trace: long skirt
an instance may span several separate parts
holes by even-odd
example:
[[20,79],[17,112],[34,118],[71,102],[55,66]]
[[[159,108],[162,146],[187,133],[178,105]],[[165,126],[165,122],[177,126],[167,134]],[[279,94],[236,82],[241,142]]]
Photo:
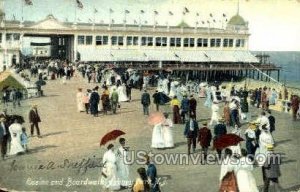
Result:
[[179,110],[179,106],[175,105],[174,107],[173,105],[173,120],[174,124],[180,124],[181,123],[181,119]]
[[163,126],[163,135],[165,148],[169,148],[174,147],[173,137],[172,128],[168,126]]

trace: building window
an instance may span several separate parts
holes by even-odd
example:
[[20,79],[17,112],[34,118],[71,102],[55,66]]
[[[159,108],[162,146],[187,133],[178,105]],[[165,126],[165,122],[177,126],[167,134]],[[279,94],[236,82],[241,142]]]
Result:
[[210,39],[210,47],[215,47],[216,45],[216,39]]
[[118,36],[118,44],[119,46],[123,46],[124,44],[123,40],[123,36]]
[[18,41],[19,39],[20,41],[20,34],[18,33],[14,33],[13,35],[13,39]]
[[221,40],[222,39],[218,38],[216,40],[216,47],[220,47],[221,45]]
[[184,47],[188,47],[189,45],[189,38],[184,38],[184,42],[182,43],[184,43]]
[[153,37],[148,37],[148,43],[147,41],[148,46],[153,46]]
[[117,45],[117,36],[112,36],[111,39],[111,44],[113,45]]
[[233,39],[229,39],[229,47],[233,47]]
[[86,45],[91,45],[93,41],[93,36],[86,36]]
[[2,43],[2,33],[0,33],[0,43]]
[[163,47],[167,46],[167,37],[162,37],[162,45]]
[[170,38],[170,47],[175,47],[175,38]]
[[161,37],[157,37],[155,38],[156,42],[155,41],[156,45],[155,43],[156,46],[161,46],[162,42],[161,43],[162,39]]
[[78,45],[84,45],[85,43],[85,36],[79,35],[78,38]]
[[241,39],[241,47],[245,47],[245,39]]
[[134,36],[133,39],[133,45],[138,45],[138,40],[139,40],[138,36]]
[[12,35],[13,34],[9,33],[7,34],[6,35],[6,41],[11,41],[12,39]]
[[141,40],[141,44],[142,46],[146,46],[147,44],[147,37],[142,37]]
[[181,38],[176,38],[176,47],[181,47]]
[[245,43],[245,40],[243,39],[236,39],[236,41],[235,46],[238,47],[244,47]]
[[102,36],[96,36],[96,42],[95,40],[96,44],[97,45],[103,45],[103,40]]
[[108,45],[108,36],[103,36],[103,45]]
[[195,39],[194,38],[190,38],[190,47],[194,47],[195,45]]
[[228,47],[229,41],[228,39],[223,39],[223,47]]
[[203,39],[203,47],[208,47],[208,39]]
[[197,41],[197,47],[203,47],[203,39],[202,38],[198,38]]
[[133,44],[133,40],[132,36],[127,36],[127,45],[132,45]]

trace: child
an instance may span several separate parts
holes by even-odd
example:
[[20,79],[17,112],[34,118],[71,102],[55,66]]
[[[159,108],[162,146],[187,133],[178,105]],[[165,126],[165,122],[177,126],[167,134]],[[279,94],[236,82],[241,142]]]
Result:
[[28,141],[28,138],[26,132],[26,130],[23,126],[21,136],[21,144],[23,148],[24,148],[27,153],[28,151],[27,145]]

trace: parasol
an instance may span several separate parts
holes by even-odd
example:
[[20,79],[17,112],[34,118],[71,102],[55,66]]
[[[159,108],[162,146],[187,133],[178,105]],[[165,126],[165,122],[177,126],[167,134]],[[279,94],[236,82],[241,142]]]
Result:
[[159,112],[153,112],[155,113],[151,113],[148,118],[148,123],[151,125],[157,125],[155,124],[163,123],[165,121],[165,117],[163,113]]
[[110,132],[103,136],[100,142],[100,146],[104,145],[110,141],[114,140],[120,136],[126,134],[126,133],[120,130],[114,130]]
[[240,142],[244,140],[245,139],[243,139],[235,134],[225,134],[221,136],[214,141],[214,148],[217,149],[221,150],[230,146],[232,146],[236,145]]

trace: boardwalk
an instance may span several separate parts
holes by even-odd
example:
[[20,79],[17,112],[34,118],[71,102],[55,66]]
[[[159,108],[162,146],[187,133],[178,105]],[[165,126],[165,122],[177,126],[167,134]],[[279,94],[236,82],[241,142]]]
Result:
[[[42,119],[41,130],[43,137],[41,140],[36,137],[30,138],[30,153],[25,155],[10,157],[5,161],[0,161],[0,186],[18,190],[45,191],[101,191],[100,185],[86,185],[81,183],[79,186],[68,186],[68,180],[83,180],[98,181],[100,174],[100,169],[94,166],[86,170],[82,169],[78,173],[78,169],[83,158],[96,162],[102,157],[105,147],[99,148],[99,140],[103,134],[115,128],[119,128],[125,131],[128,144],[132,150],[143,150],[150,151],[150,144],[152,131],[151,127],[147,123],[147,118],[143,116],[140,101],[140,92],[136,90],[133,91],[133,101],[129,103],[121,103],[121,108],[116,115],[111,115],[94,117],[76,111],[75,97],[78,86],[84,89],[94,87],[96,84],[89,84],[80,77],[76,77],[64,84],[60,80],[50,81],[44,88],[46,96],[41,98],[31,99],[23,103],[23,109],[18,112],[27,115],[30,105],[34,103],[38,105],[39,111]],[[220,166],[216,165],[169,165],[163,164],[158,166],[158,175],[163,175],[168,179],[162,191],[173,192],[206,191],[210,192],[217,191],[218,187]],[[300,123],[292,123],[290,115],[274,112],[277,122],[277,129],[274,135],[277,144],[276,150],[284,155],[282,169],[282,176],[280,179],[282,186],[286,189],[300,188],[300,172],[299,149]],[[186,153],[186,142],[182,135],[183,131],[183,125],[177,125],[174,129],[174,139],[176,146],[174,149],[164,150],[151,150],[155,153],[159,152],[163,154],[170,153]],[[200,100],[197,113],[201,121],[206,120],[210,117],[210,110],[203,108],[203,100]],[[261,169],[256,167],[254,174],[258,185],[262,185]],[[136,170],[140,165],[133,164],[130,170],[132,179],[136,178]],[[251,108],[252,115],[257,115],[260,111]],[[164,106],[163,111],[171,111],[169,106]],[[57,167],[57,165],[65,162],[65,166]],[[55,181],[52,186],[47,181]],[[154,106],[151,106],[151,111],[154,111]],[[28,131],[28,121],[25,125]],[[68,163],[64,160],[68,158]],[[37,183],[32,181],[40,181]],[[76,162],[80,163],[75,165]]]

